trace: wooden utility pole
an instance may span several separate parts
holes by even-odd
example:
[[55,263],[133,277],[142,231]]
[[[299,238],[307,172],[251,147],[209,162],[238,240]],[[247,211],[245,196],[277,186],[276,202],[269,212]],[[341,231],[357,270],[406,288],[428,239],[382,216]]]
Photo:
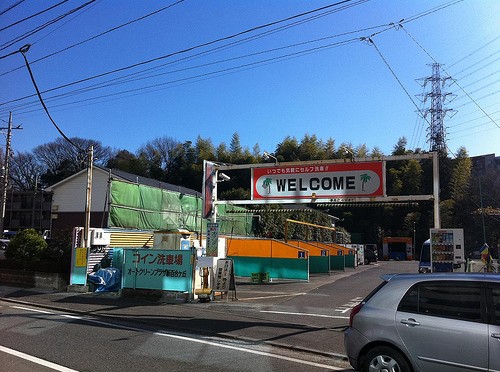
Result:
[[89,235],[91,219],[91,208],[92,200],[91,202],[92,194],[93,170],[93,153],[94,149],[92,144],[88,149],[87,152],[88,159],[87,178],[86,196],[85,213],[84,233],[83,240],[83,247],[87,248],[90,247],[89,240]]

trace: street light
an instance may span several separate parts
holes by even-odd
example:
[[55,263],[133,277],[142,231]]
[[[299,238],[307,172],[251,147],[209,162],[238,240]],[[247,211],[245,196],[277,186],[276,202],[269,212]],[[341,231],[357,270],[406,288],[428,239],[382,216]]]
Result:
[[343,151],[345,155],[349,155],[349,156],[352,162],[353,160],[354,162],[354,152],[346,146],[341,146],[343,147],[339,147],[341,148],[339,149]]
[[275,165],[278,165],[278,160],[274,155],[267,153],[269,152],[264,151],[263,154],[264,161],[265,160],[269,160],[270,158],[274,160],[275,161]]

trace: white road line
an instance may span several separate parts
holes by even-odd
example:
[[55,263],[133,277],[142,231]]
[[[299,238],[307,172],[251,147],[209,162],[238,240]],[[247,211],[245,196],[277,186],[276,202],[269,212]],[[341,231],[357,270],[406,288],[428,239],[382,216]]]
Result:
[[242,298],[237,301],[240,301],[256,300],[273,298],[288,297],[292,297],[301,295],[305,295],[307,293],[295,293],[291,294],[286,294],[280,295],[266,296],[247,298]]
[[10,306],[10,307],[23,310],[41,313],[44,314],[54,315],[71,319],[84,321],[89,323],[93,323],[101,325],[104,325],[120,329],[135,331],[139,331],[143,332],[144,330],[139,328],[116,324],[110,323],[92,318],[92,317],[77,316],[68,314],[59,313],[46,311],[25,307],[17,306]]
[[13,308],[24,310],[35,312],[46,314],[55,314],[52,312],[46,311],[35,309],[30,308],[26,307],[18,306],[10,306]]
[[8,353],[12,355],[29,361],[52,369],[57,371],[66,372],[77,372],[77,371],[57,364],[38,358],[6,347],[0,346],[0,352]]
[[349,317],[343,316],[328,315],[316,314],[306,313],[292,312],[272,311],[261,310],[260,312],[266,313],[270,313],[288,315],[296,315],[303,316],[320,317],[329,318],[342,319],[349,319]]
[[[265,356],[288,361],[295,363],[304,364],[316,367],[339,371],[345,370],[344,369],[324,364],[316,363],[270,353],[234,346],[219,343],[185,336],[160,332],[153,332],[154,335],[192,342],[199,343],[248,353]],[[25,307],[15,306],[11,306],[11,307],[24,310],[56,315],[80,319],[83,321],[91,322],[123,329],[135,331],[143,332],[146,330],[136,327],[124,326],[88,318],[81,318],[66,314],[59,314]],[[41,362],[52,364],[47,366],[56,370],[66,372],[75,371],[40,359]],[[39,358],[34,357],[12,350],[11,354],[18,353],[37,360]],[[0,346],[0,351],[9,352],[7,348]],[[347,317],[335,317],[338,318],[349,318]]]
[[338,371],[345,370],[345,368],[340,368],[324,364],[317,363],[284,356],[261,351],[254,350],[230,345],[222,344],[205,340],[196,339],[188,337],[170,334],[158,332],[155,335],[177,339],[185,341],[199,343],[212,346],[234,350],[258,355],[265,356],[288,361],[295,363],[304,364],[320,368],[325,368],[330,370],[334,370]]

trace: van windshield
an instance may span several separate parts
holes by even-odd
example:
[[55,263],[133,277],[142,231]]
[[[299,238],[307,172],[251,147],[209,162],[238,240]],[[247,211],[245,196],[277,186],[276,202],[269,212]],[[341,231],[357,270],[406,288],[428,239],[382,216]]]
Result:
[[420,262],[430,262],[430,244],[424,243],[422,247],[421,253]]

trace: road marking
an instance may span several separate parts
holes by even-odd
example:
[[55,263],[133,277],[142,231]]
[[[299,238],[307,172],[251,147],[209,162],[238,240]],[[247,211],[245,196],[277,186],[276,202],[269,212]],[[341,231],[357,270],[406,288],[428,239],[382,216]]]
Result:
[[266,313],[270,313],[288,315],[310,316],[315,317],[335,318],[336,319],[349,319],[349,317],[347,316],[324,315],[320,314],[303,313],[295,312],[293,312],[271,311],[261,310],[260,312]]
[[286,294],[280,295],[266,296],[247,298],[242,298],[238,300],[240,301],[256,300],[265,299],[275,298],[286,297],[292,297],[301,295],[305,295],[307,293],[295,293],[291,294]]
[[[345,370],[345,368],[341,368],[319,363],[312,362],[279,355],[230,345],[179,335],[162,332],[152,332],[154,335],[192,342],[244,352],[289,361],[295,363],[304,364],[316,367],[339,371]],[[84,321],[106,325],[121,329],[142,332],[146,331],[146,330],[136,327],[115,324],[86,317],[79,317],[67,314],[63,314],[45,311],[19,306],[11,306],[11,307],[24,310],[48,314],[63,316],[70,318],[75,318]],[[40,362],[35,361],[36,364],[49,363],[47,364],[42,364],[59,371],[68,372],[79,372],[74,370],[45,361],[14,350],[11,352],[7,351],[8,349],[0,346],[0,351],[8,352],[14,355],[25,355],[26,357],[33,358],[40,361]],[[349,317],[341,317],[345,319]]]
[[71,369],[54,363],[20,352],[0,345],[0,351],[29,361],[52,369],[57,371],[66,372],[77,372],[77,370]]
[[339,312],[344,314],[348,312],[359,303],[364,299],[361,297],[356,297],[356,298],[349,300],[349,302],[334,309],[335,312]]
[[52,312],[46,311],[35,309],[19,306],[10,306],[13,308],[24,310],[35,312],[46,314],[53,314]]
[[341,368],[319,363],[307,361],[285,356],[250,349],[246,349],[241,347],[223,344],[218,343],[210,341],[191,338],[189,337],[171,334],[159,332],[156,332],[155,335],[182,340],[185,341],[199,343],[216,347],[224,348],[257,355],[265,356],[288,361],[295,363],[304,364],[316,367],[329,369],[330,370],[342,371],[346,368]]

